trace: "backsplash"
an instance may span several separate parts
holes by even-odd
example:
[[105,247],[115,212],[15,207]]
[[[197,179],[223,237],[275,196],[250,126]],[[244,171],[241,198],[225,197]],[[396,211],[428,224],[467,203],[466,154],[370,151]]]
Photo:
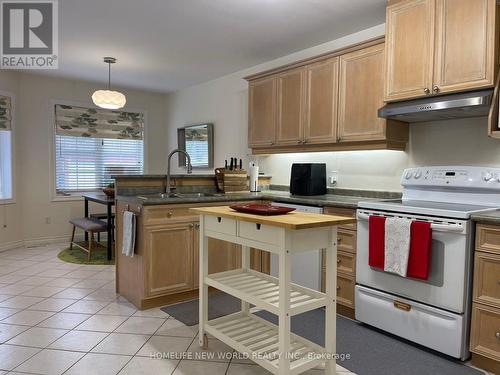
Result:
[[379,150],[290,154],[271,155],[258,157],[261,170],[273,176],[272,184],[281,185],[289,185],[291,165],[295,162],[315,162],[327,164],[327,177],[334,171],[338,171],[338,182],[335,188],[369,190],[392,191],[397,192],[401,191],[400,181],[404,169],[416,166],[451,165],[500,166],[500,140],[488,138],[486,118],[466,119],[410,124],[410,141],[406,151]]

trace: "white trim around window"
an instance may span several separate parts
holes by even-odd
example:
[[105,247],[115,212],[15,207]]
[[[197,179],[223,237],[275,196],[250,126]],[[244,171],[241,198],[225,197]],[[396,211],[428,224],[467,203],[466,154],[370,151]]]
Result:
[[[49,143],[50,147],[49,148],[51,165],[50,168],[50,196],[52,202],[58,202],[79,201],[83,200],[81,192],[77,193],[73,193],[67,196],[58,195],[56,191],[56,157],[55,152],[56,148],[55,141],[55,111],[54,109],[56,104],[75,106],[90,108],[97,108],[92,102],[84,102],[63,100],[51,99],[49,105],[50,116],[49,131],[50,140]],[[141,112],[144,116],[144,140],[143,153],[144,173],[147,173],[149,164],[148,155],[148,118],[147,111],[140,109],[132,108],[125,106],[122,110],[132,112]]]
[[0,205],[11,204],[16,204],[16,159],[15,161],[16,153],[16,135],[17,131],[16,126],[16,95],[12,92],[0,90],[0,95],[7,96],[11,98],[11,153],[10,157],[11,167],[12,197],[8,199],[0,199]]

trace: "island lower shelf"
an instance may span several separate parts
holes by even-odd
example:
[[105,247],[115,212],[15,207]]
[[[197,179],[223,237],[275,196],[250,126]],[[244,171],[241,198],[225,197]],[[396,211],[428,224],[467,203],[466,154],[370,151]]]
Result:
[[[251,313],[238,312],[227,316],[208,321],[205,327],[205,331],[220,340],[228,344],[239,352],[248,355],[251,360],[273,373],[277,373],[279,368],[279,334],[277,326]],[[324,348],[301,337],[294,334],[290,334],[290,375],[298,374],[324,363]]]
[[[274,314],[279,314],[279,279],[272,276],[248,269],[243,269],[238,269],[209,275],[205,279],[206,284],[270,312]],[[328,302],[325,294],[320,292],[297,285],[292,283],[290,297],[290,315],[292,316],[326,306]]]

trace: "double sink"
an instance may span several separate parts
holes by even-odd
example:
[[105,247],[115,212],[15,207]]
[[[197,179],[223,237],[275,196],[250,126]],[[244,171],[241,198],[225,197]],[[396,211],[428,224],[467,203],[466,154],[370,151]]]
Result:
[[222,193],[204,193],[201,192],[197,193],[170,193],[172,194],[165,193],[147,194],[138,196],[139,199],[145,200],[156,199],[154,200],[160,199],[164,199],[166,200],[176,198],[192,198],[215,197],[220,197],[225,195]]

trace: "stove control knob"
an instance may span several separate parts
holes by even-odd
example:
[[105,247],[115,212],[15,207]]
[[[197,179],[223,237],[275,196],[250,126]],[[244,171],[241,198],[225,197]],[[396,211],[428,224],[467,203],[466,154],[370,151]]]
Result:
[[411,171],[407,171],[405,175],[405,177],[407,180],[411,178],[412,177],[412,173]]
[[492,173],[488,172],[486,173],[485,173],[483,177],[484,181],[488,182],[489,181],[493,178],[493,177]]
[[422,172],[419,170],[417,170],[414,174],[414,178],[417,179],[418,179],[422,176]]

